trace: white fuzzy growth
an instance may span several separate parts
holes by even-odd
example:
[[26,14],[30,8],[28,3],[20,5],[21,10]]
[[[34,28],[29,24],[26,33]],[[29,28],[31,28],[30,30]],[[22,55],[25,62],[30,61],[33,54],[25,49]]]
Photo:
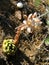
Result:
[[31,33],[31,28],[29,26],[27,29],[28,34],[29,33]]
[[34,21],[39,21],[38,18],[33,18]]
[[[42,22],[37,18],[33,18],[33,20],[37,23],[34,24],[39,23],[37,24],[42,24]],[[36,21],[37,21],[38,22],[36,22]]]
[[32,15],[37,16],[37,12],[36,12]]
[[29,14],[28,19],[30,19],[32,15],[32,14],[33,13]]
[[18,8],[23,8],[23,3],[22,2],[18,2],[17,5]]
[[37,15],[37,12],[35,12],[34,15]]
[[23,19],[23,23],[26,24],[27,24],[25,19],[24,21]]

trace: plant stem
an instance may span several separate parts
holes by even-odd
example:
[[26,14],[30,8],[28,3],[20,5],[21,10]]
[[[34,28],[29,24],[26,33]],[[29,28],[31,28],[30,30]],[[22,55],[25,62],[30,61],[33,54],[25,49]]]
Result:
[[49,13],[49,11],[47,11],[47,12],[37,17],[38,18],[42,17]]
[[26,29],[27,26],[24,24],[20,25],[18,28],[17,26],[17,31],[15,36],[14,39],[14,44],[17,45],[18,41],[20,35],[22,30],[21,30],[23,27],[23,30]]

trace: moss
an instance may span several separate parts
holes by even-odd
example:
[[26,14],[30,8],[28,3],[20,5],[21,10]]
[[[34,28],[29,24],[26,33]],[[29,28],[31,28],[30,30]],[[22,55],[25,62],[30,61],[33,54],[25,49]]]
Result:
[[13,42],[13,39],[5,39],[3,42],[3,47],[2,45],[3,53],[7,55],[10,55],[13,54],[11,55],[15,54],[16,50],[16,47]]

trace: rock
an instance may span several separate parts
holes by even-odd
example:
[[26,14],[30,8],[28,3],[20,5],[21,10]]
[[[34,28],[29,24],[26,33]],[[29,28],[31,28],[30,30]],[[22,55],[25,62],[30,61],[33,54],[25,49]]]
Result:
[[18,2],[17,5],[18,8],[23,8],[23,3],[22,2]]

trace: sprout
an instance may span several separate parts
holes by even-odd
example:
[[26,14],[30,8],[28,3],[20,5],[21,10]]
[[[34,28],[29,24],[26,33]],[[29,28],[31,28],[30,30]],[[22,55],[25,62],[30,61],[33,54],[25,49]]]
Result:
[[22,2],[18,2],[17,5],[18,8],[23,8],[23,3]]
[[31,26],[28,25],[32,25],[31,24],[30,20],[29,23],[27,20],[23,20],[23,25],[24,23],[27,27],[26,28],[28,33],[31,33]]
[[5,39],[3,42],[3,47],[2,45],[3,50],[3,53],[7,55],[11,55],[12,54],[13,55],[14,53],[15,55],[16,47],[13,42],[13,39]]
[[48,46],[49,46],[49,35],[45,40],[45,45]]

